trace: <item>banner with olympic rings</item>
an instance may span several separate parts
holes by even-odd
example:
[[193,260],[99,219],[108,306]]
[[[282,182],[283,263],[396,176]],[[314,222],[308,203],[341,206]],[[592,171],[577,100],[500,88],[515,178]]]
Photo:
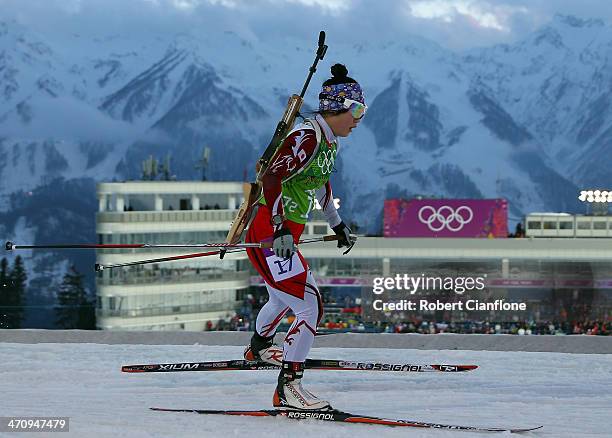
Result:
[[508,234],[508,222],[507,201],[503,199],[415,199],[411,200],[395,199],[385,200],[384,209],[384,237],[452,237],[475,238],[506,238]]

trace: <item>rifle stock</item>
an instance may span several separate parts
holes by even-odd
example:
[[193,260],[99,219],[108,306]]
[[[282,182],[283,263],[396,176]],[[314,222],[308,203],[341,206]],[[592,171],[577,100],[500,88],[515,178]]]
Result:
[[[249,221],[253,209],[257,201],[261,189],[261,185],[257,183],[243,183],[243,193],[244,199],[232,224],[226,238],[226,243],[238,243],[245,228]],[[219,254],[222,259],[226,252],[223,248]]]

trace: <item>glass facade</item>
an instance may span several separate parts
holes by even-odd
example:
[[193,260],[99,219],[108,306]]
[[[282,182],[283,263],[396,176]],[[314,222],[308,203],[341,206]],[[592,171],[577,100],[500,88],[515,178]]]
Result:
[[[98,324],[100,328],[154,330],[206,330],[212,324],[236,314],[237,296],[249,287],[249,264],[244,253],[244,259],[200,257],[98,271],[96,280]],[[242,196],[242,184],[220,183],[137,181],[122,183],[102,183],[98,185],[99,211],[97,215],[98,243],[103,244],[195,244],[223,242]],[[214,251],[214,248],[185,248],[99,249],[98,263],[113,264],[116,256],[124,256],[120,261],[145,260],[160,257]],[[193,189],[196,193],[176,189]]]
[[98,315],[104,317],[121,317],[126,318],[133,317],[156,316],[179,314],[201,313],[228,310],[234,310],[234,306],[227,304],[235,302],[236,291],[232,289],[224,289],[220,290],[205,290],[194,292],[185,292],[169,294],[157,294],[122,296],[102,296],[98,301]]
[[315,276],[336,276],[338,277],[347,276],[373,275],[382,273],[382,260],[373,258],[352,258],[348,256],[344,258],[332,258],[326,259],[316,258],[308,259],[308,263]]

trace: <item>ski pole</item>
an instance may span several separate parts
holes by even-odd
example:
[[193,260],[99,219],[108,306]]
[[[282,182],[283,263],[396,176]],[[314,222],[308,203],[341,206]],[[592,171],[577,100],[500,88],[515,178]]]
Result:
[[[216,255],[220,253],[220,250],[201,253],[189,254],[184,255],[174,256],[152,259],[131,262],[115,264],[106,265],[100,264],[95,264],[95,271],[97,272],[101,271],[105,269],[110,269],[155,263],[178,260]],[[243,251],[247,248],[239,248],[241,249],[230,250],[225,252],[238,252]]]
[[[249,243],[213,243],[191,244],[99,244],[66,244],[32,245],[17,245],[9,241],[5,245],[5,249],[8,251],[20,249],[143,249],[166,248],[239,248],[243,249],[248,248],[269,248],[272,246],[271,242]],[[300,243],[308,243],[322,241],[338,240],[335,235],[329,235],[322,238],[309,239],[300,241]]]
[[[105,269],[108,269],[124,267],[172,261],[209,256],[219,254],[221,250],[211,251],[202,253],[198,253],[174,256],[123,263],[107,265],[97,264],[95,266],[95,271],[101,271]],[[318,242],[335,241],[339,240],[340,237],[336,235],[327,235],[320,237],[300,240],[297,244],[305,244]],[[259,243],[254,243],[255,247],[264,248],[272,248],[272,242],[261,242]],[[247,248],[241,247],[242,248],[237,248],[226,251],[227,253],[244,251]]]
[[163,248],[251,248],[260,248],[265,247],[266,243],[239,243],[235,244],[223,243],[184,244],[65,244],[43,245],[17,245],[11,242],[6,242],[5,248],[9,251],[19,249],[140,249]]

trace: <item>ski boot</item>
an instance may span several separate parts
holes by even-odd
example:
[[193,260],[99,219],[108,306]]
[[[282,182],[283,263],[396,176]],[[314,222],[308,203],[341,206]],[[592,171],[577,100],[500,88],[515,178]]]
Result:
[[273,398],[273,404],[275,408],[284,409],[290,409],[316,411],[329,411],[333,410],[329,402],[322,400],[303,388],[301,381],[303,375],[304,363],[300,362],[295,362],[283,361],[281,371],[279,375],[278,382]]
[[249,346],[246,347],[244,353],[244,359],[248,361],[262,361],[272,365],[281,366],[283,358],[283,349],[273,343],[273,336],[267,338],[260,335],[256,332],[254,332]]

